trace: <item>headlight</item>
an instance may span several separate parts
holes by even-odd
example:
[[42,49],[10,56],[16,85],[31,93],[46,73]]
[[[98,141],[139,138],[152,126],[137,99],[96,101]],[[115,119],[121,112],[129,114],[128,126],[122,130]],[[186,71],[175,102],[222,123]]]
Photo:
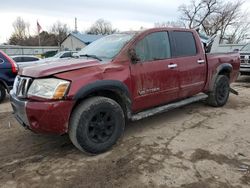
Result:
[[63,80],[54,78],[49,78],[47,79],[35,79],[31,85],[28,91],[28,97],[35,96],[48,99],[62,99],[65,95],[67,91],[70,84],[70,82],[68,81]]

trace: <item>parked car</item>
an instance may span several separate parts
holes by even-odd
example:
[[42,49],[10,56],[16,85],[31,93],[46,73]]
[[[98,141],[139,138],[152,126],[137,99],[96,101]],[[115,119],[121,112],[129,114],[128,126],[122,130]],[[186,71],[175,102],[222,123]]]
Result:
[[243,75],[250,75],[250,43],[246,44],[240,51],[239,50],[241,63],[240,68],[240,73]]
[[76,53],[76,51],[61,51],[59,52],[53,56],[48,58],[43,59],[46,61],[52,61],[64,58],[72,58],[74,53]]
[[29,62],[39,61],[41,59],[35,56],[27,55],[14,55],[16,56],[11,56],[11,57],[16,63]]
[[0,51],[0,102],[2,102],[5,98],[6,94],[6,90],[8,93],[12,88],[15,78],[17,74],[17,66],[15,62],[6,54],[2,51]]
[[104,152],[111,148],[122,134],[125,126],[126,122],[137,120],[184,105],[201,100],[206,100],[209,105],[216,107],[224,106],[229,98],[230,85],[237,77],[239,73],[240,61],[238,53],[218,54],[205,54],[203,46],[196,31],[187,29],[165,28],[155,28],[135,33],[125,33],[109,35],[98,40],[85,47],[79,54],[80,58],[48,63],[40,65],[39,69],[35,67],[25,67],[19,71],[19,75],[16,79],[14,88],[11,92],[11,101],[16,119],[25,127],[37,133],[69,134],[70,139],[78,149],[96,154]]

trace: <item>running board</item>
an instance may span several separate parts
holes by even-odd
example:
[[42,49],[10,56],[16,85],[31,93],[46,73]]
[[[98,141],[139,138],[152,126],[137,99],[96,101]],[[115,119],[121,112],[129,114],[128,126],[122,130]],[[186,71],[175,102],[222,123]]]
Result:
[[132,115],[131,120],[134,121],[135,121],[152,116],[156,114],[162,113],[177,108],[196,102],[203,100],[205,100],[208,96],[205,94],[199,94],[192,97],[176,102],[172,103],[162,106],[147,110],[140,112],[134,115]]

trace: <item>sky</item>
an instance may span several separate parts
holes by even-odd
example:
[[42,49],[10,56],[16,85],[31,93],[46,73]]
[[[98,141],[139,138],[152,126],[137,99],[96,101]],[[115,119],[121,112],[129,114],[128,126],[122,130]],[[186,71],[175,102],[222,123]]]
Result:
[[[176,21],[179,17],[178,7],[183,4],[190,2],[190,0],[87,0],[45,0],[41,1],[27,0],[9,0],[0,2],[1,11],[0,9],[0,21],[1,25],[0,34],[0,43],[6,42],[13,31],[12,24],[19,15],[21,17],[30,24],[30,33],[33,34],[37,32],[36,23],[38,21],[44,31],[48,31],[53,23],[59,21],[67,24],[72,31],[74,28],[74,19],[77,18],[78,22],[78,31],[84,31],[90,27],[97,19],[102,18],[111,22],[113,27],[122,31],[134,29],[135,30],[141,27],[149,28],[154,26],[155,22]],[[250,0],[246,0],[245,8],[250,10]]]

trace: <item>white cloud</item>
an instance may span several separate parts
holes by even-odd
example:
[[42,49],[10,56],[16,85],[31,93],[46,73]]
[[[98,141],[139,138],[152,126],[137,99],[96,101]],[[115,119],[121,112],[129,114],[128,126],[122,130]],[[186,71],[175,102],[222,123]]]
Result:
[[138,1],[130,0],[108,0],[104,1],[98,0],[87,1],[81,0],[71,0],[51,1],[45,0],[41,1],[25,0],[20,1],[18,0],[13,0],[11,1],[7,1],[1,2],[0,22],[2,26],[0,32],[0,43],[6,41],[10,36],[13,31],[12,24],[17,17],[20,16],[26,21],[30,23],[30,30],[33,35],[36,31],[36,21],[37,19],[44,30],[48,30],[51,25],[58,20],[69,25],[71,29],[74,29],[74,17],[78,17],[78,29],[81,31],[86,30],[96,19],[102,18],[111,21],[114,27],[122,30],[139,29],[141,26],[146,27],[152,27],[155,22],[170,20],[172,20],[178,17],[177,9],[180,4],[188,0],[176,2],[168,0],[136,0]]
[[[103,1],[99,0],[57,0],[45,0],[41,1],[27,0],[12,0],[10,1],[5,1],[1,2],[0,23],[1,23],[0,38],[0,43],[6,41],[10,36],[13,31],[12,24],[17,17],[20,16],[26,21],[30,23],[30,30],[33,35],[36,31],[36,21],[38,20],[44,30],[48,30],[51,25],[58,20],[69,25],[72,30],[74,29],[74,18],[78,17],[78,30],[83,31],[90,27],[93,22],[99,18],[103,18],[110,21],[114,27],[122,31],[125,30],[138,29],[142,26],[147,28],[153,26],[155,22],[172,21],[177,20],[179,15],[178,8],[181,4],[189,2],[191,0],[136,0],[138,1],[130,0],[107,0]],[[250,0],[247,0],[245,7],[250,9]]]

